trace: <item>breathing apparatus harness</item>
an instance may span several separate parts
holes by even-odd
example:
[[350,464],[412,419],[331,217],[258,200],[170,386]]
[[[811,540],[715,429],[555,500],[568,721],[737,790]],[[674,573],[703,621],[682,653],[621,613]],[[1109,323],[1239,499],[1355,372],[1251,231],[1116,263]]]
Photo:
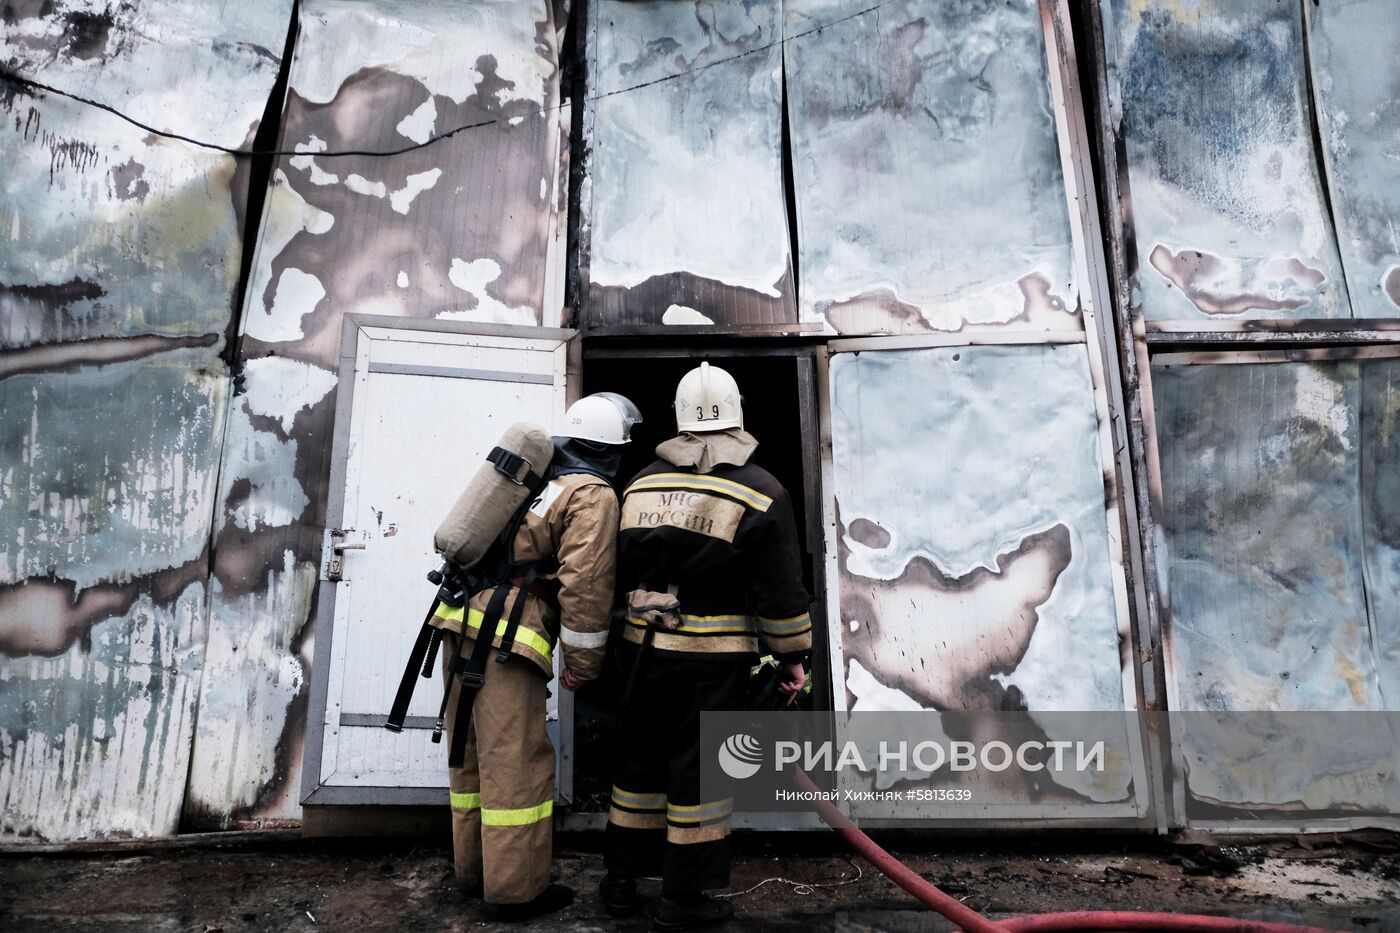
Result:
[[[484,682],[487,658],[511,588],[518,587],[519,595],[512,606],[500,638],[496,661],[503,664],[510,658],[528,594],[535,593],[547,561],[536,560],[516,562],[514,540],[528,512],[538,500],[552,470],[543,475],[535,472],[527,459],[498,446],[486,458],[506,479],[529,488],[529,494],[513,514],[507,525],[480,560],[468,569],[446,561],[426,576],[438,589],[411,651],[384,728],[396,733],[401,732],[418,676],[432,678],[442,631],[431,623],[441,605],[463,609],[474,594],[493,588],[470,655],[451,658],[447,673],[460,681],[449,753],[449,767],[459,767],[464,763],[468,726],[478,690]],[[441,743],[451,690],[448,683],[430,740]]]

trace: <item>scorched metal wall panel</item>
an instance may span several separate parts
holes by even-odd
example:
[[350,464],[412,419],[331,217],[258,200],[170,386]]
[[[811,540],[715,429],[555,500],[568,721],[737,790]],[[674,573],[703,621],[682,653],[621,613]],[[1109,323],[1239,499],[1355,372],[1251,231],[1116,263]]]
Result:
[[230,410],[215,547],[208,660],[190,775],[188,815],[195,825],[218,826],[239,818],[296,818],[318,569],[327,502],[339,348],[346,313],[536,325],[557,322],[560,308],[545,306],[551,224],[557,224],[560,130],[555,23],[545,0],[500,0],[450,4],[421,0],[388,5],[358,0],[307,0],[303,5],[279,147],[299,154],[279,157],[274,170],[243,314],[239,377]]
[[1046,54],[1036,0],[992,3],[979,0],[901,1],[874,5],[858,0],[786,0],[787,72],[798,224],[801,317],[839,333],[955,331],[974,324],[1005,324],[1042,330],[1080,329],[1068,214],[1048,82]]
[[[220,357],[239,275],[247,163],[210,149],[158,136],[98,107],[6,81],[0,90],[0,410],[0,745],[0,832],[60,839],[116,834],[172,834],[179,824],[205,640],[208,545],[228,373]],[[0,68],[93,99],[160,128],[231,148],[250,142],[276,77],[290,17],[291,0],[256,0],[232,6],[162,2],[119,5],[60,1],[8,7],[0,31]]]
[[1400,7],[1391,0],[1330,0],[1326,4],[1305,3],[1309,18],[1308,44],[1333,209],[1353,312],[1358,317],[1400,317],[1400,237],[1395,224],[1400,214]]
[[[1247,740],[1229,718],[1232,711],[1372,711],[1394,709],[1400,654],[1397,650],[1395,492],[1400,472],[1390,431],[1400,406],[1400,364],[1394,359],[1327,360],[1324,350],[1315,362],[1249,361],[1242,355],[1179,355],[1160,359],[1153,367],[1161,457],[1170,606],[1165,638],[1172,709],[1219,713],[1218,718],[1187,715],[1173,721],[1189,815],[1202,807],[1287,811],[1304,816],[1321,811],[1388,811],[1396,799],[1394,744],[1336,734],[1325,719],[1278,716],[1277,734],[1268,734],[1266,717],[1239,712],[1261,741]],[[1355,730],[1368,729],[1368,720],[1357,718]],[[1228,765],[1250,755],[1248,767]]]
[[796,313],[781,162],[782,3],[735,0],[600,0],[589,5],[590,47],[587,186],[582,197],[587,225],[582,271],[587,279],[585,318],[586,326],[694,324],[796,324]]
[[[1092,381],[1083,344],[951,347],[834,354],[829,367],[832,479],[836,526],[833,600],[840,603],[831,645],[838,686],[837,707],[854,711],[913,710],[1118,711],[1135,705],[1124,689],[1128,617],[1118,609]],[[1123,801],[1131,792],[1126,761],[1074,791],[1098,802]]]
[[1142,312],[1148,320],[1350,317],[1351,312],[1313,145],[1299,4],[1266,0],[1217,0],[1211,3],[1185,4],[1162,0],[1112,0],[1117,61],[1109,63],[1119,77],[1128,174]]

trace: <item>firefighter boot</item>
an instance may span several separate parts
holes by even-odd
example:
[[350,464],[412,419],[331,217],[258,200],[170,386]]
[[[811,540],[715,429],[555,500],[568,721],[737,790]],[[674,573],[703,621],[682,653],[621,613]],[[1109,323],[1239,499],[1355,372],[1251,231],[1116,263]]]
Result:
[[607,910],[612,916],[621,917],[631,915],[638,905],[637,885],[634,877],[609,872],[599,883],[599,896]]
[[656,930],[666,932],[694,929],[724,922],[733,916],[733,906],[729,902],[704,895],[696,895],[678,900],[663,896],[657,908],[654,918]]
[[504,923],[521,922],[558,911],[570,905],[574,900],[574,891],[566,885],[551,883],[541,893],[530,901],[507,904],[485,904],[484,912],[489,920]]

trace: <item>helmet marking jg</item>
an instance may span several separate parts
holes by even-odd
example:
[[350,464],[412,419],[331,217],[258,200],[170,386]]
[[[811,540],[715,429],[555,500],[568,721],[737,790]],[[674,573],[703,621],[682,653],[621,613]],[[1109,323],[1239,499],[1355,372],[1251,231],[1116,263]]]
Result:
[[574,438],[612,445],[626,444],[631,440],[630,431],[632,426],[642,421],[639,409],[626,397],[611,391],[593,394],[580,399],[572,404],[565,413],[563,428],[558,436]]

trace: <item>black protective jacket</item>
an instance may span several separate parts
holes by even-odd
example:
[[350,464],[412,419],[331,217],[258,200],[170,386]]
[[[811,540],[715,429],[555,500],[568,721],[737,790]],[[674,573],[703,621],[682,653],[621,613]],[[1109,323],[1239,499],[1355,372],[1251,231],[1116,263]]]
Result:
[[[652,646],[656,650],[695,653],[756,653],[761,639],[765,650],[786,661],[808,655],[812,640],[808,598],[802,579],[799,541],[789,494],[773,476],[755,464],[722,464],[703,474],[660,459],[642,471],[627,485],[622,504],[618,554],[618,598],[625,612],[627,592],[638,589],[664,593],[672,590],[680,603],[682,621],[679,628],[654,630]],[[628,617],[622,634],[629,642],[642,643],[647,625],[642,619]]]

